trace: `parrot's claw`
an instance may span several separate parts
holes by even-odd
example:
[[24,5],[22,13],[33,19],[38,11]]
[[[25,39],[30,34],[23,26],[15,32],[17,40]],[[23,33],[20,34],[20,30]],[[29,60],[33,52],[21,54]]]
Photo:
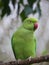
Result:
[[31,55],[28,59],[30,62],[32,57],[31,58]]
[[20,63],[21,59],[18,59],[18,65]]

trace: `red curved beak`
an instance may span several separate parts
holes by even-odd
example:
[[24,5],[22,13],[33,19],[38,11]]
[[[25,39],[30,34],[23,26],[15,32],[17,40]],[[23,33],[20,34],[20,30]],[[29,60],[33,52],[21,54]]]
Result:
[[38,27],[38,23],[35,23],[34,26],[35,31]]

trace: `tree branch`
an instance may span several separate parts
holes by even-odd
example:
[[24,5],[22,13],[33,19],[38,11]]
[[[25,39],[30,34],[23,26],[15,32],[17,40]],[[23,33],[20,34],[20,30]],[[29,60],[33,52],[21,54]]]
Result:
[[18,62],[18,60],[5,63],[1,62],[0,61],[0,65],[27,65],[37,63],[45,62],[49,62],[49,55],[45,55],[47,56],[43,56],[32,58],[31,57],[29,61],[29,59],[23,60],[22,60]]

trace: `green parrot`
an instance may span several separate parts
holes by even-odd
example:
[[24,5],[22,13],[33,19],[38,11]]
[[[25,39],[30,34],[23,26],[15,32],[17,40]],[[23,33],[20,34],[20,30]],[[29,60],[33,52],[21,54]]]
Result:
[[35,57],[36,55],[36,37],[34,35],[35,30],[38,28],[38,20],[35,18],[26,18],[22,24],[18,29],[13,35],[11,41],[12,48],[14,53],[15,58],[18,59],[23,59],[24,60],[30,57],[31,55],[31,57]]

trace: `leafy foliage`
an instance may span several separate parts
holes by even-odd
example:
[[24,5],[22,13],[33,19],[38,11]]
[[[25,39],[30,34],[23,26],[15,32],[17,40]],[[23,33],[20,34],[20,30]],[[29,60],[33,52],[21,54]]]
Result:
[[16,0],[12,0],[12,3],[15,9]]
[[[24,20],[30,13],[35,14],[37,11],[39,14],[39,18],[41,15],[40,2],[40,0],[27,0],[28,4],[24,4],[23,0],[19,0],[17,3],[17,0],[11,0],[13,5],[14,9],[15,8],[15,4],[18,3],[17,16],[19,16],[20,15],[22,20]],[[1,16],[2,18],[5,14],[9,15],[11,12],[9,5],[9,2],[10,0],[0,0],[0,9],[2,9],[2,13]],[[36,6],[37,7],[33,10],[34,5],[35,1],[37,3]],[[20,10],[21,8],[20,3],[24,8],[21,13]],[[20,12],[20,13],[19,14],[19,12]]]
[[37,0],[28,0],[28,2],[30,6],[31,8],[32,6],[36,1]]
[[20,13],[20,15],[23,21],[27,16],[28,14],[32,13],[32,8],[30,6],[26,5],[25,6],[24,10]]
[[0,0],[0,9],[2,8],[2,4],[3,6],[2,0]]
[[2,18],[5,14],[9,15],[11,11],[10,10],[9,5],[8,5],[10,0],[1,0],[0,2],[2,5],[1,4],[0,8],[2,8],[2,12],[1,16]]
[[[22,2],[19,3],[19,6],[21,3],[24,7],[23,11],[20,13],[20,15],[23,21],[31,12],[33,15],[38,12],[39,16],[40,19],[41,13],[40,4],[40,0],[27,0],[28,2],[27,6],[26,4],[25,6],[23,3],[23,0],[22,1]],[[33,6],[35,2],[37,2],[36,7],[33,11],[33,8],[35,6]],[[19,12],[19,11],[18,10],[18,12]],[[20,0],[20,1],[21,1],[21,0]]]

